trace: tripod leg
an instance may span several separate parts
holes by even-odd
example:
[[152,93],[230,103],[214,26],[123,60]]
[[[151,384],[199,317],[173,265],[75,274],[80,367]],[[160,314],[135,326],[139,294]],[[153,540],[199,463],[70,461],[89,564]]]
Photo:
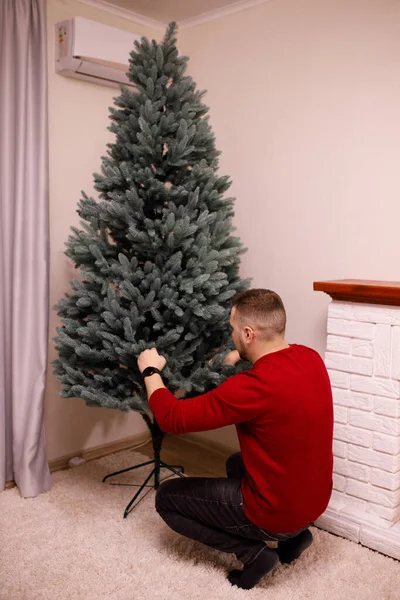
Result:
[[160,471],[161,463],[159,453],[158,453],[155,458],[155,463],[154,472],[155,476],[154,483],[154,488],[156,491],[159,487],[160,483]]
[[168,465],[164,463],[162,463],[162,466],[165,468],[173,468],[178,469],[183,473],[186,471],[182,465]]
[[130,511],[131,507],[140,494],[146,486],[146,485],[151,478],[155,472],[155,469],[153,469],[144,482],[127,506],[124,512],[124,517],[125,519],[128,515]]
[[103,478],[102,482],[104,482],[109,478],[126,472],[145,466],[149,465],[154,463],[154,460],[151,460],[144,463],[139,464],[125,469],[112,473],[108,475]]
[[[169,470],[175,474],[183,478],[184,477],[183,472],[183,471],[181,472],[177,470],[173,467],[164,463],[161,463],[161,468],[164,468]],[[183,467],[182,468],[183,470]]]

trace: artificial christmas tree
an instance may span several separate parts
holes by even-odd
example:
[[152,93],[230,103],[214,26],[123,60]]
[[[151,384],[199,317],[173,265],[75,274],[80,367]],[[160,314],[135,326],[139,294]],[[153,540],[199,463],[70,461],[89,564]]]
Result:
[[176,45],[176,25],[171,23],[161,44],[142,38],[130,55],[129,77],[137,89],[123,89],[110,112],[115,142],[108,145],[108,156],[102,159],[102,175],[95,174],[95,188],[99,193],[98,201],[83,194],[78,206],[82,229],[73,227],[65,251],[80,271],[81,278],[72,282],[72,293],[66,295],[55,308],[63,321],[55,339],[59,358],[54,363],[54,372],[62,385],[60,394],[64,397],[80,397],[89,405],[139,411],[151,431],[155,455],[154,486],[158,486],[161,466],[160,453],[163,435],[149,410],[145,387],[137,366],[137,357],[143,349],[154,347],[168,359],[162,377],[169,390],[186,398],[207,391],[241,368],[224,365],[223,359],[232,347],[229,323],[231,297],[248,288],[248,281],[239,278],[239,256],[244,250],[239,239],[232,236],[233,199],[223,197],[230,185],[229,178],[217,175],[219,153],[206,115],[208,111],[191,77],[185,75],[187,58],[179,55]]

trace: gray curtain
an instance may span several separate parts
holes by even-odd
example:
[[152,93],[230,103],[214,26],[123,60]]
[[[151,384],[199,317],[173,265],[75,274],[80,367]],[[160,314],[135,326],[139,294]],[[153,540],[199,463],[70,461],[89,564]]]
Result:
[[48,326],[48,180],[47,97],[46,12],[45,0],[0,0],[0,491],[4,489],[7,480],[15,480],[23,497],[34,496],[52,487],[46,454],[43,413],[44,391],[47,359]]

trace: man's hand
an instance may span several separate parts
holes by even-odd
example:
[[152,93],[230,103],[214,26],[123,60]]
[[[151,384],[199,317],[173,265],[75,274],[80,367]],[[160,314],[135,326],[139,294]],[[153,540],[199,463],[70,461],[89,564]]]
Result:
[[165,357],[160,355],[155,347],[151,349],[146,349],[139,355],[138,360],[138,367],[141,373],[145,370],[144,369],[150,366],[158,369],[161,371],[165,367],[166,361]]
[[229,352],[227,356],[225,357],[224,362],[225,364],[232,365],[236,365],[241,359],[241,358],[238,351],[236,350]]

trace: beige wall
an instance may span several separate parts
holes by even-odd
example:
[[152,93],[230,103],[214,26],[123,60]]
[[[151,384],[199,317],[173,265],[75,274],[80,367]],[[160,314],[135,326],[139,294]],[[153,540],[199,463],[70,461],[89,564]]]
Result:
[[[233,177],[232,194],[236,195],[236,227],[249,252],[243,257],[242,274],[253,276],[253,285],[273,288],[282,295],[288,311],[288,341],[310,345],[320,352],[324,352],[328,296],[312,291],[313,280],[350,277],[398,280],[400,203],[400,121],[398,117],[400,102],[400,6],[397,0],[272,0],[258,7],[180,32],[180,49],[191,56],[189,70],[201,88],[209,89],[206,99],[211,108],[211,119],[222,154],[220,171]],[[112,137],[106,132],[107,108],[112,102],[113,90],[56,76],[53,69],[53,23],[76,14],[133,31],[153,35],[144,28],[74,2],[49,0],[50,74],[50,159],[52,264],[51,271],[51,304],[63,294],[73,273],[62,249],[71,223],[78,221],[75,210],[81,189],[92,190],[92,172],[98,170],[106,142]],[[59,386],[49,373],[46,400],[46,425],[50,458],[144,431],[140,417],[85,407],[81,400],[64,400],[55,395]],[[233,427],[199,435],[233,446],[237,443]],[[56,326],[56,316],[51,314],[51,336]]]
[[[400,118],[400,3],[396,0],[273,0],[249,10],[181,32],[180,49],[191,57],[189,71],[202,89],[207,88],[206,102],[211,108],[211,120],[222,155],[220,171],[233,177],[232,195],[236,195],[236,224],[238,233],[249,250],[242,262],[242,275],[253,277],[253,286],[272,288],[282,295],[288,311],[288,340],[311,346],[324,353],[328,296],[312,291],[313,281],[351,277],[396,280],[400,279]],[[230,430],[201,434],[206,437],[231,443],[236,437]]]
[[[76,275],[71,263],[64,255],[64,243],[68,237],[71,224],[79,224],[76,206],[81,190],[92,193],[93,187],[92,173],[100,170],[100,157],[105,154],[106,143],[112,140],[112,135],[107,130],[108,122],[108,108],[118,90],[66,78],[54,73],[54,23],[73,16],[82,16],[142,35],[159,37],[160,33],[73,1],[65,0],[48,0],[49,76],[49,131],[50,153],[50,235],[51,249],[50,304],[51,308],[69,288],[69,281]],[[130,414],[98,408],[88,408],[82,400],[64,399],[58,396],[59,385],[49,367],[46,386],[45,411],[46,432],[49,460],[131,436],[145,437],[146,427],[141,417],[137,413]],[[50,338],[54,337],[56,327],[59,323],[57,315],[51,310],[50,317]],[[54,343],[50,339],[49,354],[50,361],[55,359]]]

